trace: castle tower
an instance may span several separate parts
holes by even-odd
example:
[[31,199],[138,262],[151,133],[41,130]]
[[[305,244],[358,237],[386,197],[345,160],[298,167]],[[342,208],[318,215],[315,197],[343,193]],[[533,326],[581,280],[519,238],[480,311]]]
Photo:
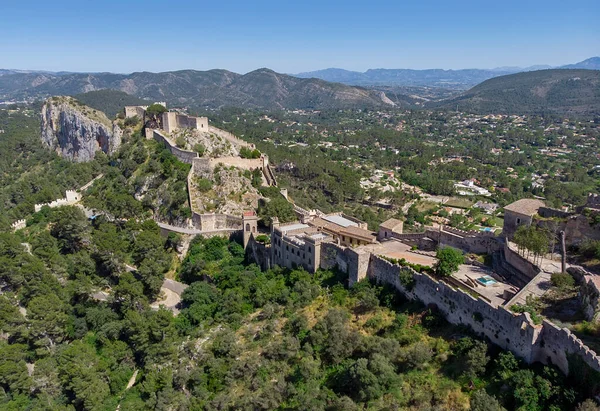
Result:
[[242,218],[243,222],[243,245],[245,250],[251,237],[256,235],[257,231],[257,227],[258,217],[254,211],[245,211]]

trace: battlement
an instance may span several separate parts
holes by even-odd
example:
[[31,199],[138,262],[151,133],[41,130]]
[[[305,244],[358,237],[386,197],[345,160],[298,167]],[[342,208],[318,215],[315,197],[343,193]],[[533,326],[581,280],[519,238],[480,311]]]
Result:
[[18,231],[18,230],[26,228],[26,221],[25,219],[21,219],[12,223],[11,226],[13,230],[14,231]]
[[[376,255],[371,255],[368,272],[368,276],[381,283],[386,283],[393,286],[408,298],[417,299],[428,305],[435,305],[445,316],[450,323],[467,325],[477,333],[486,336],[495,344],[514,353],[528,363],[539,361],[546,364],[550,362],[558,366],[567,375],[569,371],[568,354],[578,355],[586,364],[596,371],[600,371],[600,357],[568,330],[560,328],[546,320],[540,325],[534,324],[528,313],[515,314],[502,306],[495,307],[483,299],[474,297],[460,289],[455,288],[424,273],[418,273],[410,267],[396,265]],[[413,281],[409,287],[400,281],[400,272],[411,273]]]

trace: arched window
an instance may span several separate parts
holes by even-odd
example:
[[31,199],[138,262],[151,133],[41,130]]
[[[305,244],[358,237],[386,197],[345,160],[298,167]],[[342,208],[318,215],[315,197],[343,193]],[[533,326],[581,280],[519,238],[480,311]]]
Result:
[[246,225],[246,231],[250,232],[248,231],[250,231],[250,226],[248,222]]
[[253,225],[252,230],[252,232],[255,233],[256,231],[255,232],[256,229]]

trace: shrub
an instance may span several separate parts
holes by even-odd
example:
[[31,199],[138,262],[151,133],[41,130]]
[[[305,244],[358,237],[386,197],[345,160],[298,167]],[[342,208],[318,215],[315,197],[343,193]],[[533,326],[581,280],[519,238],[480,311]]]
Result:
[[184,136],[181,135],[177,137],[175,142],[177,147],[181,148],[185,148],[186,144],[186,140]]
[[205,146],[199,143],[198,143],[194,145],[194,151],[196,151],[200,157],[204,156],[206,150]]
[[265,244],[270,244],[270,237],[266,235],[262,234],[261,234],[256,237],[256,241]]
[[124,121],[124,125],[127,126],[133,126],[137,125],[139,121],[139,117],[137,115],[135,116],[126,118]]
[[203,193],[205,193],[211,190],[213,185],[212,181],[208,179],[203,178],[199,178],[198,180],[197,178],[197,186],[199,191]]
[[554,273],[551,277],[551,281],[553,285],[554,286],[561,289],[567,289],[571,288],[575,285],[575,281],[573,277],[569,274],[567,273]]

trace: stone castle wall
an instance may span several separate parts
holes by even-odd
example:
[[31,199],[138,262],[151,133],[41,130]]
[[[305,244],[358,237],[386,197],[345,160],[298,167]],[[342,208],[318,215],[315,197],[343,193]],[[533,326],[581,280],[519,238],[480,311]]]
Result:
[[81,200],[81,195],[77,191],[71,190],[67,190],[65,198],[58,199],[48,203],[34,204],[34,212],[38,212],[45,206],[52,208],[68,205],[72,205],[76,203]]
[[[567,354],[578,354],[593,370],[600,371],[600,358],[566,329],[561,329],[546,320],[542,325],[534,325],[528,313],[515,314],[502,307],[495,308],[484,300],[475,298],[460,289],[456,289],[425,274],[418,273],[410,268],[393,264],[379,257],[371,255],[368,276],[380,283],[390,284],[409,299],[417,299],[428,305],[435,305],[444,315],[449,323],[467,325],[477,333],[486,337],[492,342],[502,348],[512,352],[528,363],[538,361],[557,365],[564,373],[568,374]],[[415,283],[409,291],[400,281],[400,271],[410,272]]]
[[17,231],[26,228],[26,220],[24,219],[20,219],[11,224],[13,231]]
[[510,248],[508,244],[505,244],[504,249],[504,255],[505,261],[524,275],[530,280],[540,273],[540,269],[534,264],[525,258],[520,255],[515,251]]
[[204,231],[227,230],[242,230],[243,226],[241,217],[224,214],[200,214],[192,211],[192,222],[194,227],[200,230]]
[[572,275],[580,286],[579,294],[578,296],[581,303],[584,315],[588,321],[596,322],[600,322],[600,276],[595,275],[588,272],[581,267],[576,267],[572,266],[567,269],[567,272]]
[[191,151],[183,150],[179,148],[167,137],[157,129],[147,129],[145,134],[151,133],[152,137],[157,141],[164,144],[170,152],[174,155],[181,161],[188,164],[193,164],[194,160],[198,158],[198,153]]

